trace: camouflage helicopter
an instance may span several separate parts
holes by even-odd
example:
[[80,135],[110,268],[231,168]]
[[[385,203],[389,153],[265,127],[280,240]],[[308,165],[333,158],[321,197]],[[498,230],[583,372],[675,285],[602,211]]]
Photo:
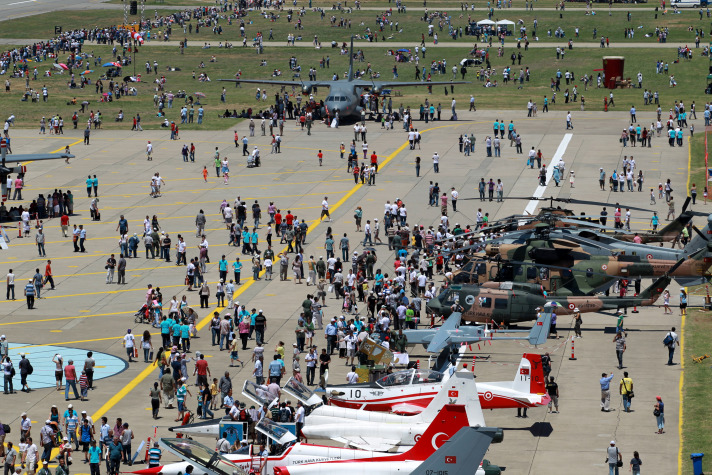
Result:
[[504,282],[487,282],[481,286],[464,284],[460,285],[451,285],[445,289],[435,298],[430,300],[427,305],[427,312],[446,317],[456,311],[462,312],[462,321],[482,323],[496,322],[505,326],[536,319],[536,308],[542,308],[548,302],[555,301],[558,307],[557,314],[572,314],[575,308],[579,308],[582,313],[621,309],[636,306],[652,306],[672,280],[666,275],[656,280],[636,297],[574,296],[561,296],[549,297],[540,285],[526,283]]
[[[575,215],[574,211],[554,205],[554,201],[570,204],[576,204],[617,207],[618,203],[612,203],[565,198],[509,197],[503,199],[550,201],[549,206],[542,207],[537,215],[512,215],[489,223],[487,227],[478,232],[497,232],[530,231],[535,229],[538,225],[545,224],[554,229],[567,231],[571,234],[578,234],[593,239],[600,239],[612,244],[620,242],[634,242],[636,234],[631,232],[604,226],[601,222],[602,216]],[[684,227],[688,224],[697,213],[686,210],[690,200],[688,197],[679,216],[671,222],[656,232],[637,232],[642,244],[672,242],[676,240]],[[636,211],[651,212],[649,209],[627,206],[630,210]],[[529,236],[526,232],[521,236]]]

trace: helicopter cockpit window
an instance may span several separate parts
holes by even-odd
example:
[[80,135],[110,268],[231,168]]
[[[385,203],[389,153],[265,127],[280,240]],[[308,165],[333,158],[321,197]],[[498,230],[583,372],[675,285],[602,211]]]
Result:
[[591,278],[593,275],[593,269],[591,268],[587,268],[586,271],[586,276],[587,278]]
[[328,96],[326,99],[326,101],[333,101],[334,97],[335,96]]
[[539,273],[541,280],[545,280],[544,281],[549,279],[549,269],[545,267],[541,267],[539,270]]
[[459,292],[451,291],[447,294],[447,295],[445,299],[444,304],[449,305],[451,305],[455,303],[455,302],[459,302]]
[[533,280],[537,278],[537,269],[534,267],[527,267],[527,279],[529,280]]
[[476,274],[481,275],[485,275],[486,271],[486,265],[483,263],[478,263],[475,268]]
[[516,275],[523,275],[523,268],[521,266],[517,266],[516,269]]
[[506,309],[508,305],[508,300],[506,299],[495,299],[495,309]]
[[492,299],[488,297],[482,297],[484,298],[480,298],[479,301],[480,307],[485,308],[490,308],[492,304]]

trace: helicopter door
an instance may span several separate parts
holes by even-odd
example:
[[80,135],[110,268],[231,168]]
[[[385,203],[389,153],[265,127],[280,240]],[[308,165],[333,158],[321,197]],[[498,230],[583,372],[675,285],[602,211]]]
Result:
[[490,281],[498,281],[500,280],[499,275],[500,277],[500,269],[499,265],[492,265],[490,268],[489,273],[489,277]]

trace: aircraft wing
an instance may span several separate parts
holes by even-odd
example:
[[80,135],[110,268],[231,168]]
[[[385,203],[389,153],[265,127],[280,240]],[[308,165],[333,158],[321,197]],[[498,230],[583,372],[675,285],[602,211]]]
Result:
[[44,154],[13,154],[7,155],[3,161],[6,163],[18,163],[32,161],[53,160],[60,159],[75,158],[75,156],[71,154],[63,153],[46,153]]
[[381,89],[395,87],[425,86],[432,85],[444,85],[467,84],[472,84],[468,81],[441,81],[437,82],[405,81],[394,81],[390,82],[380,81],[355,80],[351,82],[358,87],[376,87]]
[[315,86],[320,87],[325,86],[329,86],[336,81],[307,81],[283,80],[246,79],[218,79],[218,81],[227,82],[263,84],[290,86],[311,87]]
[[424,406],[419,406],[415,404],[403,403],[393,405],[391,409],[394,414],[398,414],[407,416],[419,414],[424,410]]
[[443,324],[434,336],[427,347],[427,351],[435,353],[440,351],[444,347],[449,344],[452,338],[458,336],[457,333],[459,330],[462,314],[459,312],[454,312]]
[[368,450],[378,452],[386,452],[400,443],[400,440],[374,437],[348,436],[343,436],[341,437],[334,437],[332,440],[343,443],[346,445],[363,450]]

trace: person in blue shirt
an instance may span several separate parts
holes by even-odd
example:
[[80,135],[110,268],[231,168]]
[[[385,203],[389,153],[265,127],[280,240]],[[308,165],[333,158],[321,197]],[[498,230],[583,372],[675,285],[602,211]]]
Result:
[[280,385],[281,378],[283,374],[283,363],[280,362],[278,354],[274,354],[273,360],[268,366],[270,382],[274,382],[278,385]]
[[218,261],[220,278],[224,282],[226,281],[227,277],[228,262],[225,255],[222,255],[221,259]]
[[242,254],[251,254],[250,237],[251,237],[250,232],[246,229],[248,228],[244,228],[242,234],[243,246],[242,250]]
[[92,475],[99,475],[100,473],[101,450],[97,445],[95,440],[90,440],[90,446],[88,450],[90,469]]
[[182,348],[183,352],[190,352],[190,327],[185,320],[180,326],[181,340]]
[[154,446],[148,451],[149,461],[149,465],[148,463],[149,468],[157,467],[160,465],[160,461],[162,454],[161,450],[160,450],[158,442],[154,442]]
[[175,346],[179,347],[180,345],[180,341],[181,327],[180,323],[176,321],[173,325],[172,327],[173,335],[173,346]]
[[602,376],[600,380],[601,392],[601,412],[610,412],[610,383],[614,376],[614,374],[607,375],[606,373],[602,373]]
[[235,262],[231,265],[233,266],[235,285],[240,285],[240,278],[242,266],[242,264],[240,261],[239,257],[236,257]]
[[95,198],[96,197],[98,196],[98,186],[99,182],[97,176],[95,175],[93,175],[92,184]]
[[253,253],[259,253],[258,247],[258,239],[259,237],[257,232],[257,228],[253,228],[253,232],[250,234],[250,238],[252,250]]
[[87,193],[88,197],[91,197],[91,193],[92,189],[93,181],[90,174],[88,177],[86,181],[86,185]]
[[170,333],[172,325],[169,321],[167,317],[164,316],[161,322],[160,326],[161,330],[162,342],[164,348],[168,348],[170,345]]
[[496,118],[493,124],[493,131],[495,139],[498,136],[499,124],[498,120]]

